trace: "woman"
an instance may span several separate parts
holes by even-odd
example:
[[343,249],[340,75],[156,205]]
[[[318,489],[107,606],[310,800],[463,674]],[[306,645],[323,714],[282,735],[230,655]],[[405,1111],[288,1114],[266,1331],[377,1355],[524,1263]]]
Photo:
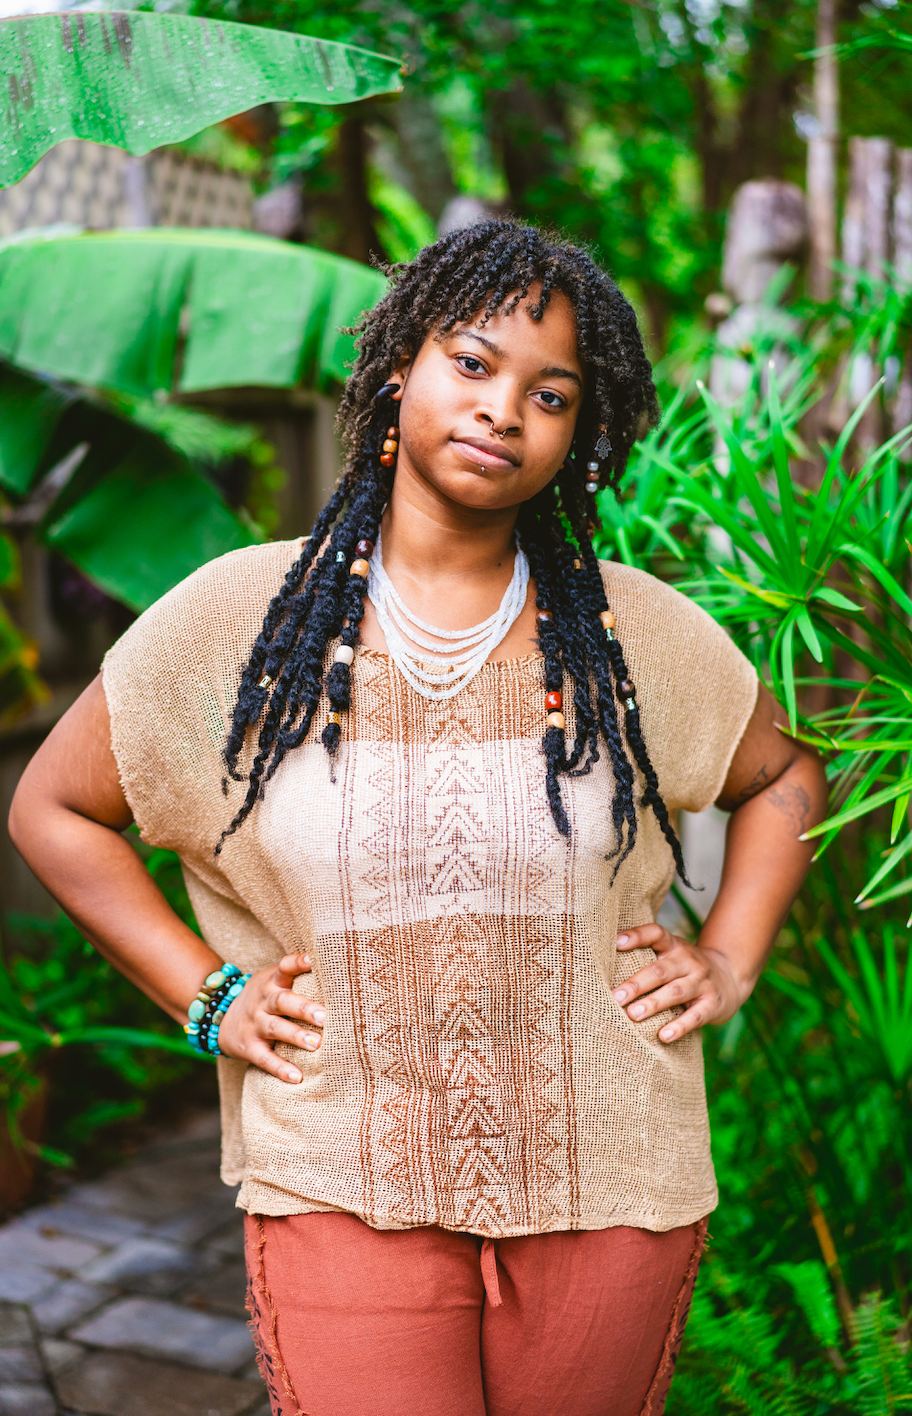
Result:
[[[799,835],[822,816],[825,780],[816,759],[775,727],[781,714],[744,658],[701,609],[645,573],[596,561],[589,541],[596,489],[616,485],[638,432],[657,416],[653,383],[630,305],[582,251],[518,225],[494,221],[445,238],[393,273],[390,293],[361,323],[359,353],[339,415],[348,453],[344,476],[307,540],[242,549],[204,567],[146,612],[107,656],[102,674],[58,725],[25,773],[10,820],[19,851],[99,949],[220,1059],[226,1182],[242,1181],[253,1325],[275,1413],[339,1416],[631,1416],[662,1411],[716,1192],[709,1153],[699,1028],[731,1018],[750,993],[810,860]],[[731,814],[722,887],[695,946],[654,923],[676,867],[685,876],[672,816],[716,801]],[[134,819],[148,841],[178,851],[206,943],[177,921],[121,832]]]

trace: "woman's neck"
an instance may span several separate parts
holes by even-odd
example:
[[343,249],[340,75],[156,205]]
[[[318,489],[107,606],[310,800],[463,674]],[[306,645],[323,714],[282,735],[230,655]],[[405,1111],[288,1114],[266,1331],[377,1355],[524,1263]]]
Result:
[[[409,609],[426,622],[448,630],[467,628],[487,618],[496,611],[512,578],[515,561],[515,507],[493,511],[441,504],[438,499],[395,485],[382,524],[383,566]],[[499,658],[534,651],[534,589],[531,585],[525,610],[493,657]],[[385,641],[368,602],[362,628],[362,642],[369,648],[385,649]]]

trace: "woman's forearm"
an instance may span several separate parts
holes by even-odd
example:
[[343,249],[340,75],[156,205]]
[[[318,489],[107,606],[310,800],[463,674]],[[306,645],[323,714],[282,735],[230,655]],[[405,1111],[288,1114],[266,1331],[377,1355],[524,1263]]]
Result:
[[117,829],[91,820],[57,804],[44,801],[41,811],[18,809],[11,816],[10,829],[15,844],[36,875],[96,948],[178,1022],[186,1021],[186,1009],[206,975],[219,965],[218,955],[175,915],[127,839]]
[[805,831],[825,818],[827,799],[825,772],[818,758],[802,751],[783,773],[733,810],[728,824],[723,872],[719,893],[707,917],[699,938],[700,947],[714,950],[728,961],[740,992],[746,1000],[758,980],[779,931],[810,866],[815,846],[799,839]]

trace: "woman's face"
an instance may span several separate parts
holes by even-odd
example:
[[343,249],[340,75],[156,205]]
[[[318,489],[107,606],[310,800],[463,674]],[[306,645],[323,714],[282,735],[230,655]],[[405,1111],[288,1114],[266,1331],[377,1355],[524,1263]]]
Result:
[[447,500],[477,510],[505,510],[530,499],[554,477],[569,451],[583,395],[583,371],[577,350],[575,321],[568,297],[556,291],[540,320],[531,319],[525,300],[509,315],[498,313],[480,325],[481,315],[450,332],[441,342],[429,335],[412,363],[404,362],[390,377],[401,383],[400,438],[396,479],[416,479]]

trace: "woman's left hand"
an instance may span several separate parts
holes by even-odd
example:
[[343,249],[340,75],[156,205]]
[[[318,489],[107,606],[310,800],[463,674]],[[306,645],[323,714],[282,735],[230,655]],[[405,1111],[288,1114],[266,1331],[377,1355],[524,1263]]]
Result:
[[622,951],[651,947],[659,957],[613,989],[613,996],[634,1022],[642,1022],[665,1009],[688,1004],[685,1012],[662,1027],[658,1035],[663,1042],[672,1042],[710,1022],[723,1023],[737,1012],[751,990],[739,983],[730,960],[717,950],[690,944],[656,922],[627,930],[618,936],[617,947]]

